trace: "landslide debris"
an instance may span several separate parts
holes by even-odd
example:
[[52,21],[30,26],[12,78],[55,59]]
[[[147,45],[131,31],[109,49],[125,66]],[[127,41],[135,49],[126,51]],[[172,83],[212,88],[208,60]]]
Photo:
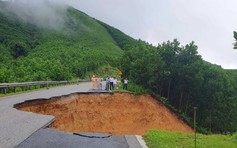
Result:
[[162,104],[156,100],[151,96],[147,94],[140,95],[136,95],[129,93],[78,93],[76,94],[72,94],[68,96],[56,97],[56,98],[36,100],[28,101],[17,105],[16,108],[20,110],[43,114],[51,115],[55,116],[56,120],[52,125],[52,128],[68,132],[88,132],[107,133],[115,135],[143,135],[152,129],[172,131],[179,131],[183,132],[192,133],[193,129],[190,127]]

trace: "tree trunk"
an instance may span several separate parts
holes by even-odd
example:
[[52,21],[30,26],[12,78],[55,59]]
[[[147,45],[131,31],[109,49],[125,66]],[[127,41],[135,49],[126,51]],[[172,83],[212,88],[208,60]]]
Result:
[[212,133],[212,114],[210,109],[210,111],[209,124],[209,132]]
[[168,90],[167,99],[170,100],[170,91],[171,79],[170,79],[168,83]]
[[187,102],[186,105],[185,110],[185,114],[187,114],[187,111],[189,103],[189,99],[190,95],[188,94]]
[[162,90],[161,86],[158,86],[158,88],[160,96],[162,96],[161,92],[162,94],[162,92],[161,88]]
[[183,90],[181,93],[179,105],[179,110],[181,110],[181,106],[183,98]]

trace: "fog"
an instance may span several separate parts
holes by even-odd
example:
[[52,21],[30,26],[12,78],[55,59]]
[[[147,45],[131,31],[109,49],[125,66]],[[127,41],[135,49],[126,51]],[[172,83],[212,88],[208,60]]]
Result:
[[64,28],[65,26],[66,15],[66,11],[68,6],[59,2],[55,1],[41,0],[18,0],[12,1],[14,0],[8,0],[9,4],[7,8],[4,8],[8,10],[6,11],[0,10],[1,11],[7,15],[5,16],[9,16],[9,11],[15,14],[20,18],[26,22],[32,24],[33,24],[41,28],[45,28],[52,29],[60,30]]
[[[184,45],[193,41],[199,46],[198,51],[205,60],[215,64],[220,65],[224,68],[231,69],[237,69],[237,50],[234,50],[232,43],[234,42],[233,31],[237,31],[237,15],[235,15],[237,12],[237,0],[231,0],[226,1],[218,0],[201,0],[197,1],[193,0],[131,0],[121,0],[117,1],[107,0],[31,0],[15,0],[11,10],[24,19],[41,27],[61,29],[65,23],[64,21],[66,17],[63,11],[66,10],[67,6],[62,4],[68,4],[86,13],[91,16],[108,24],[120,30],[134,38],[144,40],[155,45],[162,42],[176,38]],[[51,3],[55,3],[62,8],[61,10],[53,9]],[[32,17],[26,17],[27,15]]]
[[158,43],[176,38],[184,45],[193,41],[198,45],[198,52],[202,55],[203,59],[212,63],[220,65],[224,68],[233,69],[237,69],[237,50],[234,50],[232,43],[234,42],[233,31],[237,31],[237,8],[236,10],[237,0],[229,0],[225,1],[221,0],[57,0],[69,4],[93,17],[106,23],[120,30],[134,38],[139,39],[139,38],[155,45]]

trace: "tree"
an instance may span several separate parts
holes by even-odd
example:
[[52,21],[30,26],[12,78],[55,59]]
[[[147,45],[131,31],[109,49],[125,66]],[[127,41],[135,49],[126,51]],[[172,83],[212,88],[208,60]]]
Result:
[[237,49],[237,32],[235,30],[234,33],[234,39],[235,37],[234,49]]
[[26,56],[28,54],[29,50],[28,46],[24,43],[22,42],[11,42],[10,44],[11,54],[15,59],[21,56]]

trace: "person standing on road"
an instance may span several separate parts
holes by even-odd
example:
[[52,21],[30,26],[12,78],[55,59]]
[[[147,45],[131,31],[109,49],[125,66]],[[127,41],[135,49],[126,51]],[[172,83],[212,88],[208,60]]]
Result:
[[111,76],[109,80],[110,82],[110,90],[111,90],[115,89],[113,88],[113,84],[114,78],[112,77]]
[[94,89],[98,90],[99,88],[99,77],[96,76],[96,88]]
[[126,89],[127,90],[128,79],[126,78],[125,77],[124,82],[123,89]]
[[109,83],[110,85],[109,77],[107,75],[106,81],[106,85],[105,90],[109,90]]
[[92,90],[95,90],[96,86],[96,78],[94,74],[91,79],[92,85]]
[[117,89],[117,80],[114,76],[113,87],[115,89]]
[[102,83],[103,79],[100,75],[99,80],[99,89],[102,90]]

